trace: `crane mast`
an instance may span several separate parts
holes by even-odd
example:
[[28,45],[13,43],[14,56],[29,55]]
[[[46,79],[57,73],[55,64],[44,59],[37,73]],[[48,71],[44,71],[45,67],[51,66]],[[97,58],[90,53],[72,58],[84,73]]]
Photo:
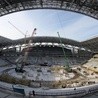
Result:
[[23,69],[26,64],[26,63],[28,56],[31,45],[31,44],[33,40],[34,34],[36,34],[36,29],[35,27],[32,33],[31,38],[29,41],[25,50],[25,52],[23,56],[22,55],[20,56],[19,57],[16,61],[16,66],[15,71],[18,72],[22,72],[22,73],[26,70],[23,70]]
[[62,42],[59,32],[57,32],[60,42],[64,56],[65,60],[65,66],[64,66],[67,71],[70,71],[70,69],[67,57],[66,56],[65,50],[64,49],[64,45],[63,47]]

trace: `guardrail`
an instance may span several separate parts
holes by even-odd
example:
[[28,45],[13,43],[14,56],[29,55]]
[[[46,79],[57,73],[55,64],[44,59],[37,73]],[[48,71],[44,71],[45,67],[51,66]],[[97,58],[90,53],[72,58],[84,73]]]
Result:
[[[19,92],[21,88],[22,89],[24,90],[24,95],[29,96],[59,96],[74,97],[78,97],[79,98],[80,96],[84,96],[84,95],[93,93],[98,91],[98,84],[95,84],[87,86],[78,87],[74,88],[70,88],[58,89],[40,89],[42,88],[37,89],[26,87],[21,85],[21,87],[18,86],[18,87],[14,85],[15,86],[13,90],[13,85],[11,84],[6,83],[2,82],[0,82],[0,88],[7,90],[14,91],[12,92],[22,93],[20,92]],[[16,87],[17,90],[15,90]],[[17,91],[18,89],[19,91]]]

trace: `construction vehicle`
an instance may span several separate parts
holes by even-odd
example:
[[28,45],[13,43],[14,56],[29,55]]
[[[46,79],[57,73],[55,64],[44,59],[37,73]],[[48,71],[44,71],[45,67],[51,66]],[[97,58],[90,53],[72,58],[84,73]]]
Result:
[[28,43],[26,48],[25,49],[24,55],[20,55],[18,59],[16,61],[16,66],[15,71],[18,72],[22,73],[26,71],[23,69],[26,64],[29,52],[31,45],[34,35],[35,33],[36,35],[36,29],[35,27],[32,33],[31,38]]
[[65,60],[65,65],[64,66],[66,71],[70,72],[71,70],[69,66],[68,60],[66,56],[66,55],[63,44],[62,43],[62,42],[59,32],[57,32],[60,42],[64,56]]

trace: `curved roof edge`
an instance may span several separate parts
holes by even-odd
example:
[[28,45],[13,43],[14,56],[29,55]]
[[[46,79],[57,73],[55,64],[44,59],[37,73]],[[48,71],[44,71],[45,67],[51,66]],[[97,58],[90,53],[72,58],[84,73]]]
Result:
[[12,13],[21,11],[25,10],[42,9],[57,9],[71,11],[79,13],[92,17],[96,19],[98,19],[98,0],[0,0],[0,16],[2,16]]
[[[25,39],[25,38],[20,39],[16,40],[13,40],[13,44],[20,44],[18,43],[23,44],[25,40],[26,44],[30,39],[34,42],[32,43],[38,43],[47,42],[56,43],[60,43],[60,41],[58,37],[54,37],[44,36],[37,36],[33,38],[29,37]],[[61,38],[63,44],[68,44],[78,46],[80,42],[66,38]]]
[[[30,39],[34,42],[32,43],[41,43],[45,42],[50,43],[60,43],[60,41],[58,37],[54,37],[44,36],[37,36],[33,38],[29,37],[25,39],[26,38],[23,38],[15,40],[11,40],[6,38],[0,37],[1,42],[0,40],[0,46],[1,48],[4,47],[10,46],[21,45],[25,43],[25,42],[28,43]],[[87,49],[89,49],[95,52],[98,52],[98,47],[97,49],[98,45],[98,37],[88,40],[80,42],[70,39],[66,38],[61,38],[63,44],[65,44],[74,46],[81,47],[79,48],[83,47]]]

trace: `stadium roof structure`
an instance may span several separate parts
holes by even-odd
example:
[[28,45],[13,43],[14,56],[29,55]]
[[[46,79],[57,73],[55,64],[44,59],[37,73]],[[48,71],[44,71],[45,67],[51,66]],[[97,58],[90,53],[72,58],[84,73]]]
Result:
[[[33,38],[29,37],[25,39],[26,38],[18,39],[18,40],[6,40],[3,42],[3,40],[4,40],[2,36],[1,39],[2,41],[0,41],[0,45],[2,49],[2,47],[9,47],[10,46],[22,45],[22,44],[27,43],[29,42],[29,40],[32,40],[33,43],[60,43],[60,41],[58,37],[38,36]],[[63,44],[72,45],[72,46],[80,46],[79,42],[72,40],[71,39],[61,38]],[[3,39],[3,40],[2,39]]]
[[4,47],[10,45],[8,44],[12,42],[12,40],[7,38],[6,38],[2,36],[0,36],[0,47]]
[[[20,44],[18,43],[23,44],[24,42],[25,40],[26,42],[27,43],[30,39],[34,42],[32,43],[40,43],[45,42],[50,43],[48,42],[53,43],[60,43],[60,41],[58,37],[54,37],[44,36],[36,36],[38,37],[34,37],[32,38],[30,37],[25,39],[25,38],[20,39],[18,40],[14,40],[13,43],[16,44]],[[65,38],[61,38],[63,44],[67,44],[75,46],[78,46],[79,44],[79,42],[69,39]]]
[[[92,17],[96,19],[98,19],[98,0],[0,0],[0,16],[2,16],[12,13],[20,11],[28,10],[41,9],[51,9],[64,10],[71,11],[79,13]],[[98,53],[98,48],[97,50],[98,44],[97,45],[98,41],[98,38],[96,38],[82,42],[79,42],[67,39],[62,39],[64,43],[68,43],[68,44],[81,47],[85,47],[94,51],[97,51]],[[1,38],[3,37],[0,37],[0,39],[3,41],[0,41],[0,47],[8,46],[9,45],[15,45],[16,43],[19,44],[17,43],[22,43],[24,39],[14,40],[15,41],[9,40],[5,40]],[[44,38],[36,39],[38,38],[33,39],[36,41],[40,40],[38,41],[45,40],[50,41],[51,38],[51,41],[58,41],[56,42],[60,41],[56,38],[53,39],[53,38],[54,37],[50,38],[45,37],[47,38],[42,39]]]
[[97,38],[93,38],[82,42],[80,42],[81,46],[86,47],[91,50],[98,53],[98,37],[95,37]]
[[98,19],[98,0],[0,0],[0,16],[1,16],[11,13],[25,10],[36,9],[57,9],[71,11],[87,15],[96,19]]
[[[10,46],[21,45],[25,43],[25,42],[28,43],[30,39],[34,42],[32,43],[44,43],[42,42],[51,43],[60,43],[60,41],[58,37],[54,37],[42,36],[38,36],[33,38],[29,37],[25,39],[25,38],[20,39],[16,40],[11,40],[0,36],[0,48]],[[94,52],[98,52],[98,47],[97,49],[98,45],[98,37],[95,38],[81,42],[80,42],[73,40],[65,38],[61,38],[63,44],[68,45],[76,46],[77,47],[89,49]]]

